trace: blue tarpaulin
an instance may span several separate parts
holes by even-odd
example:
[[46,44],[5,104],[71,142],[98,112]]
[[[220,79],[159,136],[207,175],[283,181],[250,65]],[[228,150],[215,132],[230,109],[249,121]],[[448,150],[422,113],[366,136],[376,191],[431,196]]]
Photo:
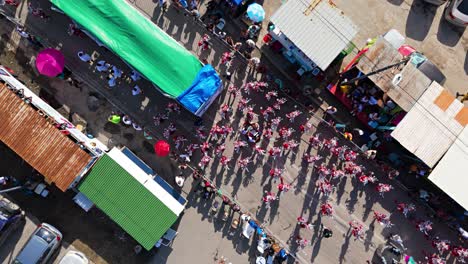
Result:
[[210,98],[214,97],[213,95],[217,93],[220,88],[221,90],[221,80],[219,76],[215,70],[211,65],[205,65],[198,73],[193,82],[191,86],[184,91],[177,99],[185,108],[192,112],[196,114],[199,109],[203,108],[203,103],[209,102]]

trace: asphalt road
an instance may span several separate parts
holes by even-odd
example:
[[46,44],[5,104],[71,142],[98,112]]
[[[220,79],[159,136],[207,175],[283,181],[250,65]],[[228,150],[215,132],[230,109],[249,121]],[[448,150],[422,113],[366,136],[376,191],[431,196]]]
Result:
[[[3,264],[10,264],[28,240],[30,236],[41,222],[36,218],[29,213],[26,213],[24,225],[19,226],[19,228],[13,232],[5,242],[0,248],[0,258]],[[58,251],[53,255],[49,262],[50,264],[54,264],[58,263],[61,259],[68,251],[72,250],[76,250],[74,247],[66,242],[62,242],[60,246]]]
[[[325,163],[334,163],[335,159],[326,152],[308,146],[307,139],[315,133],[320,133],[322,137],[329,138],[337,135],[331,128],[319,123],[322,112],[308,113],[296,102],[290,99],[277,115],[282,116],[294,110],[296,105],[305,112],[291,124],[284,118],[282,126],[292,126],[297,132],[299,125],[309,120],[314,126],[312,130],[305,134],[295,133],[294,138],[302,143],[297,150],[275,160],[265,157],[256,160],[249,167],[249,173],[240,171],[235,163],[231,163],[231,169],[222,168],[215,158],[204,173],[223,189],[226,194],[238,197],[238,201],[244,209],[266,224],[266,228],[294,252],[296,245],[289,239],[297,233],[296,218],[303,214],[316,224],[321,223],[334,229],[334,236],[329,239],[319,238],[316,230],[306,234],[313,243],[297,253],[297,259],[304,263],[360,263],[371,258],[377,245],[383,242],[388,232],[400,232],[409,249],[408,253],[420,258],[422,249],[430,251],[430,245],[410,221],[395,213],[390,216],[396,227],[386,231],[372,219],[372,210],[390,213],[395,210],[394,200],[410,201],[406,192],[398,188],[387,194],[382,198],[374,191],[373,186],[362,187],[354,178],[342,178],[336,182],[336,189],[330,198],[335,209],[334,218],[322,217],[318,214],[318,208],[323,199],[314,184],[318,174],[301,162],[303,153],[318,154],[325,156]],[[60,44],[69,64],[80,77],[93,89],[105,96],[110,103],[133,116],[159,138],[167,124],[156,127],[151,125],[152,116],[156,113],[161,112],[168,101],[148,84],[142,85],[145,95],[138,97],[129,96],[130,91],[124,84],[112,90],[105,89],[102,77],[93,72],[90,67],[80,64],[75,54],[79,50],[84,49],[90,53],[94,50],[99,50],[92,41],[68,36],[65,32],[67,25],[67,19],[61,15],[53,14],[54,23],[44,24],[35,17],[28,17],[23,8],[20,18],[31,28],[51,43]],[[244,246],[239,250],[235,241],[227,236],[219,224],[207,220],[206,212],[198,204],[196,208],[189,208],[181,220],[178,238],[174,241],[172,253],[164,255],[162,250],[154,259],[152,263],[178,263],[183,260],[204,263],[210,259],[216,252],[229,258],[238,260],[233,263],[243,263],[242,259],[251,257],[256,254],[249,246]],[[146,14],[154,14],[153,20],[186,47],[197,53],[197,44],[200,34],[187,18],[171,9],[165,17],[161,15],[153,2],[145,1]],[[268,209],[260,206],[260,202],[263,191],[268,190],[276,191],[276,186],[268,177],[269,168],[278,166],[285,169],[284,176],[287,182],[292,183],[294,189],[284,195]],[[229,123],[236,131],[245,119],[242,114],[235,113],[230,121],[221,121],[217,111],[221,104],[230,103],[236,110],[239,98],[232,100],[224,93],[207,113],[204,118],[205,127],[209,130],[212,125],[218,123]],[[177,134],[186,134],[192,141],[197,142],[193,137],[193,118],[186,118],[185,112],[180,116],[170,116],[178,128]],[[356,242],[349,236],[347,223],[351,220],[357,220],[365,225],[365,240]],[[223,72],[223,66],[219,65],[220,56],[226,49],[221,45],[215,45],[209,53],[201,55]],[[240,154],[233,153],[232,143],[241,136],[237,133],[225,140],[228,149],[224,152],[235,159],[251,156],[250,150],[242,150]],[[241,71],[243,64],[239,60],[233,80],[239,86],[254,77]],[[176,173],[177,168],[169,163],[156,168],[157,171],[169,178]],[[374,163],[362,159],[358,161],[369,169],[374,170],[383,183],[388,181]],[[254,94],[248,95],[255,104],[255,109],[269,105],[262,94]],[[106,111],[94,116],[93,123],[105,123]],[[105,59],[111,62],[122,65],[117,58],[110,54],[103,52]],[[147,153],[141,158],[151,164],[159,161]],[[269,148],[280,143],[273,140],[263,141],[264,147]],[[444,227],[438,224],[436,230],[442,234],[453,235]],[[75,100],[73,96],[64,94],[62,101],[69,103]],[[418,207],[417,217],[422,219],[426,218],[424,210]],[[113,133],[107,131],[98,136],[112,137]],[[185,185],[186,192],[191,187],[189,180]],[[99,246],[96,246],[96,254],[99,254]],[[96,128],[95,132],[99,134],[100,130]],[[341,140],[339,144],[348,144]],[[193,238],[200,238],[194,243]],[[208,203],[202,207],[210,207]],[[192,165],[197,166],[195,160]]]

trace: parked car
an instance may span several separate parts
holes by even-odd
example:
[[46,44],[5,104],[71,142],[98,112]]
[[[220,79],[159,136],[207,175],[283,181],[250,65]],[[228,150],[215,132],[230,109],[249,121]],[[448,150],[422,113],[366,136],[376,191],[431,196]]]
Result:
[[441,5],[447,2],[447,0],[423,0],[426,2],[431,4],[440,6]]
[[89,261],[84,254],[84,253],[77,251],[69,250],[66,254],[60,261],[59,264],[88,264],[89,262]]
[[21,223],[24,223],[24,211],[22,211],[18,205],[14,203],[4,196],[0,195],[0,246],[12,232],[19,227]]
[[468,0],[451,0],[447,5],[444,12],[445,16],[446,19],[453,24],[459,26],[466,27],[468,24]]
[[47,262],[53,254],[58,248],[62,239],[62,235],[61,232],[51,225],[45,223],[41,223],[37,228],[30,237],[19,253],[14,260],[12,264],[43,264]]

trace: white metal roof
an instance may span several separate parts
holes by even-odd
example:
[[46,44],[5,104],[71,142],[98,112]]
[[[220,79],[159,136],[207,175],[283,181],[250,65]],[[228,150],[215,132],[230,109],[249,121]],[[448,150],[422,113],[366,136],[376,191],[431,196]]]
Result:
[[468,178],[466,172],[466,164],[468,164],[468,127],[465,127],[457,139],[429,176],[429,180],[430,180],[466,210],[468,210],[468,197],[466,187],[468,184]]
[[322,0],[307,16],[305,12],[314,1],[310,0],[289,0],[279,8],[271,18],[271,20],[280,31],[290,40],[321,69],[324,71],[337,56],[351,41],[357,33],[358,29],[356,25],[347,17],[343,15],[343,12],[336,7],[331,5],[327,0]]
[[408,150],[414,154],[431,168],[436,164],[453,143],[464,127],[455,118],[459,112],[463,109],[463,104],[457,100],[451,95],[441,86],[437,82],[433,82],[391,134],[402,145]]
[[111,151],[106,154],[110,157],[115,161],[125,170],[131,175],[155,196],[177,215],[179,215],[184,210],[184,206],[177,201],[176,199],[157,183],[153,179],[152,177],[145,172],[136,164],[123,153],[118,149],[114,147]]

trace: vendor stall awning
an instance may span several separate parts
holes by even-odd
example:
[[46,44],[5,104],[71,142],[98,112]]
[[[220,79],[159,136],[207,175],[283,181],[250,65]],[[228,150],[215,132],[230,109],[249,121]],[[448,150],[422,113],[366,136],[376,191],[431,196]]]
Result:
[[98,160],[79,187],[79,191],[85,195],[100,209],[119,225],[146,249],[150,250],[156,243],[173,224],[184,209],[184,205],[142,169],[139,165],[135,163],[124,153],[115,148]]
[[322,70],[326,70],[333,60],[338,56],[340,52],[346,48],[358,32],[357,26],[336,7],[325,0],[321,1],[315,6],[316,0],[289,0],[280,7],[272,16],[271,20],[277,28]]
[[398,125],[391,135],[403,146],[430,167],[434,167],[444,154],[453,144],[468,122],[468,115],[467,110],[462,103],[436,82],[433,82],[430,86]]
[[0,84],[0,140],[4,143],[41,174],[44,176],[46,181],[50,183],[54,183],[61,191],[66,191],[75,179],[84,171],[86,167],[91,161],[92,157],[58,129],[48,120],[30,105],[26,103],[21,99],[12,91],[8,89],[6,85]]
[[[404,66],[400,66],[401,71],[395,68],[389,69],[368,77],[378,87],[383,91],[398,105],[407,113],[426,90],[430,86],[432,81],[423,73],[410,63],[408,63]],[[392,44],[382,37],[380,37],[373,46],[372,45],[369,49],[359,61],[357,65],[358,69],[365,74],[368,74],[375,71],[400,62],[405,58],[394,48]],[[396,74],[401,74],[402,77],[400,82],[395,85],[394,80]]]
[[462,132],[449,149],[429,176],[429,179],[461,206],[466,210],[468,210],[468,197],[466,189],[468,185],[468,178],[466,174],[466,164],[468,164],[468,127],[465,127]]
[[221,86],[221,81],[215,70],[209,65],[203,66],[195,56],[124,0],[51,0],[51,2],[59,8],[67,15],[132,67],[152,82],[165,94],[179,101],[186,108],[194,114],[201,115],[207,104],[212,103],[212,97],[216,97]]

